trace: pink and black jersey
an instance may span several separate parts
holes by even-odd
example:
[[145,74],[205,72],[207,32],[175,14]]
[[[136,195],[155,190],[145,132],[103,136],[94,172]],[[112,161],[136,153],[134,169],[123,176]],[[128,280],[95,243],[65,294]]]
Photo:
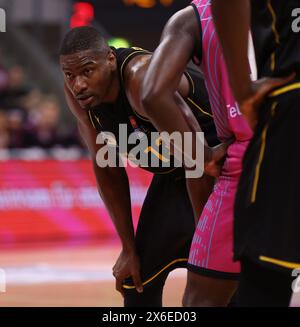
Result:
[[199,22],[199,31],[202,42],[201,58],[194,56],[194,61],[203,72],[216,128],[219,139],[224,142],[232,138],[236,140],[228,149],[228,156],[223,169],[222,175],[231,177],[238,176],[241,171],[241,163],[244,152],[252,136],[252,132],[248,124],[242,115],[235,100],[230,87],[226,65],[223,57],[221,48],[215,28],[211,11],[211,0],[194,0],[192,3],[197,18]]
[[210,101],[219,138],[223,141],[230,139],[233,135],[238,141],[246,141],[250,139],[252,135],[252,133],[247,123],[240,112],[229,85],[227,70],[213,21],[211,10],[211,0],[193,0],[192,5],[196,11],[196,15],[199,21],[202,44],[202,58],[195,58],[195,63],[199,65],[204,74],[206,84],[209,95]]

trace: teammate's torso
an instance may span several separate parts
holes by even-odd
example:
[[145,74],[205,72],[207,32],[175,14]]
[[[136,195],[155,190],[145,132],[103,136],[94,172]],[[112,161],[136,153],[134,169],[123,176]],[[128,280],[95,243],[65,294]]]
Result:
[[[150,54],[150,53],[142,49],[137,48],[114,49],[117,58],[117,62],[121,87],[117,101],[112,104],[103,104],[96,108],[91,109],[88,114],[91,122],[98,132],[109,132],[113,134],[118,142],[117,147],[120,152],[125,155],[129,155],[128,159],[134,162],[141,159],[141,156],[136,157],[132,156],[132,151],[138,144],[144,146],[142,152],[147,155],[147,160],[146,164],[139,164],[140,167],[155,173],[166,173],[174,170],[174,157],[170,155],[168,149],[163,149],[163,143],[157,138],[151,140],[157,131],[150,121],[133,110],[126,95],[124,83],[124,74],[126,66],[130,60],[136,56]],[[218,144],[214,123],[210,113],[210,108],[208,98],[202,77],[199,73],[191,70],[186,73],[190,86],[190,94],[185,100],[192,110],[202,129],[208,142],[212,146]],[[131,144],[127,142],[128,138],[126,138],[127,146],[127,153],[123,152],[118,141],[120,138],[120,125],[126,126],[128,135],[134,135],[137,139],[145,141]],[[159,165],[154,167],[154,163]]]
[[282,76],[294,71],[300,72],[300,4],[299,0],[251,0],[252,10],[252,30],[258,69],[258,77],[267,76]]
[[195,10],[196,15],[201,27],[200,33],[202,42],[202,51],[201,58],[195,56],[195,61],[201,68],[204,74],[206,85],[208,92],[212,110],[219,138],[224,141],[234,137],[240,141],[247,141],[251,138],[252,134],[251,130],[241,113],[234,98],[229,85],[228,76],[225,62],[221,51],[221,47],[219,42],[213,21],[211,10],[211,0],[194,0],[192,4]]

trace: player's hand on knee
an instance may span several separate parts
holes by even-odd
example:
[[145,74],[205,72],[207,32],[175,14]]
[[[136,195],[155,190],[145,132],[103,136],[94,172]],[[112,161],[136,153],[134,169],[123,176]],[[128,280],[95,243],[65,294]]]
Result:
[[139,293],[143,292],[143,287],[142,282],[140,276],[140,266],[139,259],[135,252],[136,251],[125,251],[123,250],[118,258],[116,263],[113,268],[113,275],[116,280],[116,290],[120,292],[124,297],[124,290],[123,283],[126,278],[132,277],[136,289]]

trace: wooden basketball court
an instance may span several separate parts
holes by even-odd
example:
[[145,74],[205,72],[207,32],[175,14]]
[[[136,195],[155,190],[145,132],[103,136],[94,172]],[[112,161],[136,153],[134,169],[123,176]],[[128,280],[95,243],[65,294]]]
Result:
[[[5,272],[6,282],[6,292],[0,293],[0,307],[106,307],[122,306],[122,297],[115,289],[114,281],[111,271],[119,252],[119,246],[117,242],[109,243],[85,244],[75,244],[63,245],[57,244],[16,247],[10,249],[0,250],[0,268]],[[166,285],[163,302],[165,306],[181,306],[181,298],[185,287],[186,273],[185,269],[178,269],[171,273]],[[300,294],[293,298],[292,306],[300,306]]]
[[[46,307],[75,307],[79,306],[106,307],[122,306],[122,297],[115,289],[114,279],[111,273],[113,265],[119,253],[119,246],[114,241],[113,244],[98,244],[59,246],[37,246],[25,249],[17,248],[0,251],[0,268],[5,271],[6,279],[6,293],[0,293],[0,307],[20,307],[18,306],[33,307],[41,306]],[[181,306],[181,298],[185,284],[186,274],[184,269],[179,269],[170,275],[164,296],[164,306]]]

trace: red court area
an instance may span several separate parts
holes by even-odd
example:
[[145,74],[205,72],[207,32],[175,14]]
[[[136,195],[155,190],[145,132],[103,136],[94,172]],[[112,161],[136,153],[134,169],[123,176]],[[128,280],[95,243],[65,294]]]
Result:
[[[83,239],[96,240],[110,239],[115,237],[114,229],[103,203],[98,194],[90,160],[68,161],[45,160],[47,161],[9,161],[0,163],[0,210],[1,214],[0,239],[0,247],[5,247],[11,244],[23,242],[31,242],[57,240],[64,241]],[[151,180],[151,174],[139,169],[127,167],[131,188],[132,209],[135,225],[149,184]]]

